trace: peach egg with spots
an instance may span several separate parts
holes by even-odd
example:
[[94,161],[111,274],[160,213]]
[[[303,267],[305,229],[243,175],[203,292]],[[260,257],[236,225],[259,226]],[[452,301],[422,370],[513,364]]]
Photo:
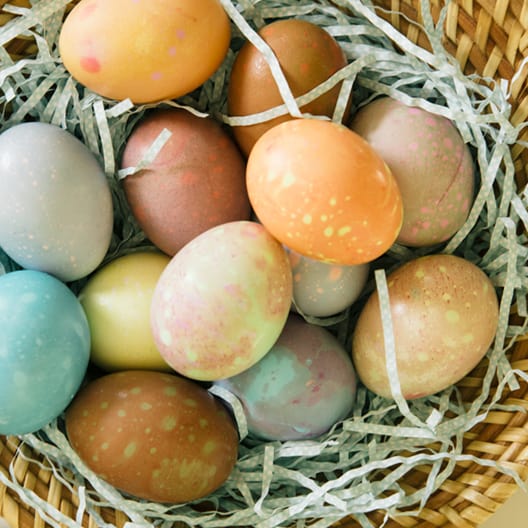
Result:
[[133,103],[148,103],[181,97],[202,85],[218,68],[227,54],[231,35],[229,19],[219,0],[153,0],[142,2],[131,0],[81,0],[69,13],[62,26],[59,41],[59,52],[65,67],[78,82],[101,96],[118,100],[129,98]]
[[293,287],[293,308],[306,316],[325,317],[337,314],[352,305],[362,292],[367,281],[370,267],[368,263],[346,266],[323,262],[304,256],[286,247],[292,269]]
[[391,169],[401,190],[404,208],[404,220],[397,242],[406,245],[416,247],[428,246],[446,241],[459,230],[466,220],[474,198],[475,178],[472,154],[454,124],[446,118],[415,107],[409,107],[391,97],[380,97],[357,111],[349,127],[365,139],[383,158]]
[[250,201],[259,220],[281,243],[304,256],[327,262],[345,265],[355,265],[370,262],[384,253],[396,240],[402,223],[403,209],[399,188],[390,170],[381,158],[366,141],[343,125],[314,118],[300,118],[279,124],[261,136],[253,148],[247,161],[246,180]]
[[250,206],[245,183],[245,162],[234,142],[213,118],[198,116],[180,107],[149,112],[136,126],[129,137],[122,154],[121,165],[124,169],[136,166],[162,131],[167,130],[172,134],[154,160],[143,169],[123,179],[123,188],[132,213],[147,236],[159,249],[171,256],[197,235],[216,225],[237,220],[248,220],[250,216]]
[[[436,254],[416,258],[404,264],[387,276],[390,311],[393,328],[398,375],[403,396],[409,400],[434,394],[456,383],[471,371],[485,355],[492,343],[498,326],[498,299],[492,281],[477,265],[461,257],[445,254]],[[353,333],[352,354],[357,373],[362,382],[372,391],[386,398],[391,398],[390,380],[391,372],[387,372],[387,365],[379,298],[376,290],[369,298],[361,312]]]
[[224,405],[199,385],[191,381],[172,374],[139,370],[128,370],[103,376],[83,386],[65,413],[66,432],[73,449],[90,469],[107,482],[123,492],[147,500],[166,503],[183,503],[204,497],[222,485],[229,476],[237,460],[238,446],[238,434],[233,420]]
[[214,227],[193,239],[173,257],[163,272],[154,291],[151,307],[151,324],[156,345],[167,363],[179,373],[189,378],[210,381],[235,375],[250,367],[266,354],[279,336],[286,321],[291,306],[292,286],[291,270],[285,250],[261,224],[250,221],[237,221]]

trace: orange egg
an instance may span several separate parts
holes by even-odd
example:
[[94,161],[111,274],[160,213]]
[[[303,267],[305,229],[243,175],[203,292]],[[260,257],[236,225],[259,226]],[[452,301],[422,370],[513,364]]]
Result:
[[249,197],[257,217],[273,236],[288,247],[303,255],[324,261],[342,264],[359,264],[371,261],[381,255],[393,244],[401,228],[403,213],[401,194],[392,173],[378,154],[358,135],[342,125],[317,119],[303,118],[282,123],[266,132],[257,142],[249,156],[246,175]]
[[59,39],[59,51],[65,67],[77,81],[100,95],[117,100],[129,98],[136,103],[144,103],[176,98],[190,92],[206,81],[220,65],[226,55],[231,37],[230,22],[219,0],[152,0],[145,2],[134,0],[81,0],[64,21]]

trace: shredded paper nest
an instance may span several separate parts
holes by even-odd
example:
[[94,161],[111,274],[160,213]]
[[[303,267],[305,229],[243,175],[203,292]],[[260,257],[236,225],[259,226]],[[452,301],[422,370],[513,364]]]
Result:
[[[16,482],[13,467],[9,477],[0,471],[0,482],[14,490],[51,525],[79,526],[84,512],[89,512],[101,527],[112,526],[102,519],[100,508],[110,507],[121,510],[132,520],[127,526],[170,526],[176,521],[206,528],[226,526],[311,526],[322,528],[352,514],[362,526],[372,526],[366,514],[378,510],[395,517],[403,507],[407,516],[420,509],[450,475],[458,462],[469,461],[492,467],[524,484],[511,470],[493,461],[476,458],[463,452],[463,435],[494,410],[523,410],[499,404],[504,391],[516,389],[525,373],[512,370],[506,354],[517,336],[524,334],[527,317],[526,231],[528,226],[527,196],[524,188],[517,188],[510,148],[519,142],[520,128],[510,124],[509,83],[463,75],[458,64],[442,47],[443,15],[434,25],[427,1],[422,1],[423,28],[430,41],[432,53],[417,46],[384,21],[368,2],[356,0],[243,0],[236,2],[221,0],[233,23],[232,46],[221,68],[200,89],[177,102],[181,105],[229,124],[251,124],[281,114],[301,115],[299,107],[344,80],[333,118],[340,121],[349,95],[353,93],[353,112],[380,93],[451,119],[472,150],[478,177],[477,196],[466,223],[446,245],[418,250],[395,246],[372,266],[376,271],[363,296],[378,288],[384,320],[389,321],[385,273],[402,262],[426,253],[454,253],[476,263],[494,281],[500,300],[500,317],[497,335],[484,363],[486,368],[479,397],[465,402],[456,386],[431,397],[406,403],[400,394],[396,374],[392,401],[378,397],[360,386],[352,416],[323,436],[312,441],[263,442],[248,436],[238,402],[220,392],[215,395],[227,398],[238,419],[242,439],[237,463],[228,481],[208,498],[207,507],[198,511],[190,504],[167,506],[138,500],[125,496],[96,477],[73,452],[61,428],[61,417],[38,433],[22,436],[22,441],[48,460],[58,480],[79,494],[79,508],[72,520]],[[115,198],[115,235],[104,263],[125,253],[150,246],[128,210],[119,182],[132,171],[119,172],[119,157],[132,128],[152,105],[136,105],[103,99],[75,83],[63,67],[56,46],[67,0],[34,1],[31,9],[6,6],[16,16],[0,30],[0,103],[4,115],[2,131],[22,121],[37,120],[58,125],[77,135],[99,159],[107,175]],[[350,64],[319,87],[295,101],[272,53],[257,35],[256,30],[274,19],[300,17],[322,26],[340,42]],[[284,104],[265,113],[241,118],[226,115],[226,89],[231,64],[244,39],[249,39],[265,53],[283,96]],[[350,309],[331,320],[310,320],[328,326],[347,347],[361,300]],[[14,62],[6,50],[10,39],[19,36],[36,39],[37,55]],[[423,489],[407,493],[402,483],[418,467],[428,475]],[[167,138],[166,132],[154,142],[145,159],[132,172],[151,162]],[[0,274],[18,267],[0,250]],[[388,364],[395,358],[389,338],[386,349]],[[518,315],[516,327],[509,320],[513,305]],[[82,281],[70,285],[76,292]]]

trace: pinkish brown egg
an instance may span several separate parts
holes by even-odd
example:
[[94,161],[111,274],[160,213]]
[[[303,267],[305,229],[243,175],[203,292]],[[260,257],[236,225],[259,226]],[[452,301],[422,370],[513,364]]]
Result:
[[[387,277],[399,380],[404,398],[413,399],[430,395],[447,388],[461,379],[473,369],[485,355],[494,338],[498,323],[498,300],[493,284],[486,274],[474,264],[454,255],[438,254],[417,258],[403,265]],[[374,291],[360,314],[353,336],[352,353],[357,373],[362,382],[372,391],[386,398],[391,398],[390,380],[388,375],[378,292]]]
[[396,240],[400,244],[416,247],[428,246],[445,241],[453,235],[466,221],[474,196],[474,169],[471,153],[454,124],[447,119],[416,107],[409,107],[390,97],[382,97],[368,104],[358,111],[351,122],[350,128],[363,137],[386,162],[398,184],[402,196],[404,211],[402,227]]
[[181,503],[204,497],[222,485],[229,476],[237,459],[238,435],[234,422],[223,405],[198,384],[175,375],[165,373],[137,370],[110,374],[92,381],[79,392],[66,413],[67,434],[72,447],[91,470],[119,490],[143,499],[160,502]]
[[129,137],[123,153],[121,162],[122,168],[134,167],[140,162],[151,145],[164,129],[171,131],[171,136],[151,164],[137,173],[126,177],[122,183],[131,211],[148,238],[162,251],[172,256],[195,236],[212,227],[230,221],[250,219],[250,207],[245,184],[245,162],[233,140],[217,122],[208,117],[199,117],[184,109],[172,108],[154,111],[138,124]]

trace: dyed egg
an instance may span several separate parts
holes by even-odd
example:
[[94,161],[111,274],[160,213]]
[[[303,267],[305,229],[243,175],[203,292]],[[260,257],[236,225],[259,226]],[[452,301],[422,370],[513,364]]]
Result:
[[[403,265],[387,277],[399,380],[404,398],[413,399],[430,395],[447,388],[461,379],[473,369],[485,355],[494,338],[498,322],[498,300],[492,282],[483,271],[474,264],[462,258],[452,255],[439,254],[417,258]],[[353,336],[353,359],[359,379],[372,391],[386,398],[391,398],[390,382],[387,368],[378,293],[374,292],[367,302],[359,317]]]
[[4,197],[0,211],[0,244],[7,255],[24,268],[48,272],[63,281],[71,281],[87,276],[101,263],[110,245],[113,226],[113,209],[111,191],[105,175],[96,158],[81,141],[68,132],[54,125],[35,122],[29,122],[13,126],[0,135],[0,196]]
[[234,422],[223,405],[203,388],[191,381],[165,373],[137,370],[109,374],[92,381],[80,391],[66,412],[65,419],[67,435],[72,447],[91,470],[117,489],[143,499],[160,502],[181,503],[204,497],[222,485],[229,476],[237,459],[238,435]]
[[129,98],[133,103],[145,103],[181,97],[203,84],[218,68],[227,54],[231,35],[230,22],[219,0],[151,0],[147,3],[134,0],[81,0],[71,11],[63,23],[59,40],[59,52],[65,67],[77,81],[99,95],[118,100]]
[[[338,42],[324,29],[308,21],[291,18],[272,22],[259,30],[259,35],[270,47],[277,58],[294,97],[300,97],[325,81],[347,64],[347,59]],[[283,104],[283,100],[264,55],[248,41],[240,50],[232,67],[228,87],[228,111],[231,115],[242,116],[264,111]],[[291,118],[289,114],[261,123],[248,126],[238,126],[233,128],[234,135],[242,151],[248,155],[256,140],[268,129]],[[325,115],[332,118],[342,84],[340,83],[310,103],[301,107],[301,111],[314,115]],[[348,116],[348,108],[344,117]]]
[[250,216],[250,206],[245,184],[245,162],[237,147],[220,125],[210,118],[199,117],[184,109],[154,110],[136,127],[127,141],[122,158],[122,168],[133,167],[140,161],[152,143],[165,128],[173,134],[152,163],[144,169],[123,179],[123,187],[132,212],[145,233],[156,246],[169,255],[173,255],[194,237],[212,227],[229,221],[248,220]]
[[142,251],[133,253],[117,258],[104,266],[91,276],[78,296],[88,318],[91,336],[91,361],[106,371],[133,369],[143,369],[166,370],[170,368],[163,359],[156,347],[150,326],[150,306],[154,289],[161,274],[170,260],[168,256],[155,252]]
[[245,411],[249,430],[254,435],[270,440],[292,440],[313,438],[319,436],[350,414],[355,400],[356,384],[356,375],[349,355],[335,337],[324,328],[306,323],[298,316],[291,314],[279,338],[270,351],[257,363],[247,370],[229,379],[215,382],[236,395],[241,401]]
[[304,256],[328,262],[346,265],[362,264],[371,261],[384,253],[392,244],[398,235],[402,220],[402,202],[397,184],[386,164],[364,139],[344,126],[327,121],[303,118],[285,122],[267,131],[256,143],[248,159],[246,179],[250,201],[259,220],[281,243]]
[[351,129],[366,139],[390,167],[401,191],[404,209],[404,218],[397,242],[410,246],[428,246],[445,241],[458,231],[467,218],[474,196],[475,177],[471,152],[453,123],[445,118],[415,107],[409,107],[389,97],[383,97],[370,103],[358,111],[350,125]]
[[62,413],[79,389],[88,366],[90,345],[90,336],[87,320],[82,308],[75,296],[62,282],[46,273],[29,270],[19,270],[0,276],[0,435],[19,435],[37,431]]
[[284,249],[260,224],[248,221],[239,221],[217,226],[196,237],[174,256],[163,272],[154,291],[151,309],[151,321],[155,342],[165,361],[181,374],[190,378],[209,381],[233,376],[250,367],[266,354],[279,336],[287,319],[291,303],[292,283],[290,266]]
[[370,268],[368,263],[356,265],[345,266],[323,262],[306,257],[286,248],[290,261],[293,280],[293,301],[294,307],[305,315],[323,317],[334,315],[346,309],[359,297],[365,286]]

